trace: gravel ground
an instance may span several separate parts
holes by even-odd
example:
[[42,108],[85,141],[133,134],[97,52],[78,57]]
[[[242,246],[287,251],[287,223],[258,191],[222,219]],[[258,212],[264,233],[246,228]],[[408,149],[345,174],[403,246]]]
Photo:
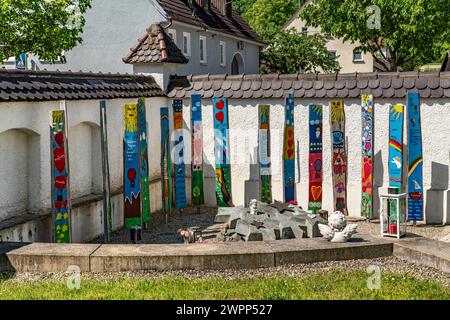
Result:
[[[401,274],[408,274],[419,279],[436,281],[450,288],[450,275],[431,268],[420,266],[402,261],[394,257],[387,257],[383,258],[323,262],[308,264],[290,265],[272,268],[267,268],[248,270],[222,270],[218,271],[204,270],[168,271],[163,272],[159,271],[134,272],[118,273],[106,273],[102,274],[86,273],[82,274],[82,279],[110,280],[122,277],[129,277],[139,279],[153,279],[170,275],[181,276],[191,279],[196,279],[208,277],[214,277],[223,278],[229,280],[247,278],[252,278],[266,276],[283,276],[302,277],[321,272],[325,273],[334,270],[340,270],[344,271],[353,270],[366,270],[368,266],[374,265],[379,266],[382,272],[388,271]],[[21,274],[3,274],[8,279],[5,281],[18,283],[29,282],[36,282],[44,280],[61,280],[67,277],[67,273],[23,273]]]
[[[150,244],[166,244],[183,243],[183,239],[178,235],[178,230],[183,228],[198,227],[203,230],[214,226],[214,219],[217,212],[217,208],[202,208],[200,214],[197,213],[195,208],[188,208],[181,211],[175,209],[169,217],[168,215],[168,224],[164,224],[164,216],[161,214],[154,215],[154,219],[150,222],[147,229],[143,230],[141,243]],[[115,244],[131,243],[129,233],[125,230],[118,230],[120,231],[114,232],[109,242]],[[91,242],[96,243],[102,243],[103,238],[98,238]]]

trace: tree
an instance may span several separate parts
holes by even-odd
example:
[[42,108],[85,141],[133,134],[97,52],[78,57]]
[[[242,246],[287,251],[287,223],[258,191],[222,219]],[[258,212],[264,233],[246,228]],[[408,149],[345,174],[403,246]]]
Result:
[[265,34],[267,41],[267,47],[261,52],[262,68],[262,73],[300,73],[324,71],[327,72],[337,72],[340,68],[338,62],[331,57],[326,47],[326,40],[324,36],[319,34],[309,35],[303,35],[292,28],[288,30],[281,30],[274,32]]
[[81,36],[85,20],[82,16],[90,6],[91,0],[0,0],[0,62],[10,57],[16,57],[23,52],[39,56],[42,60],[54,61],[61,57],[63,51],[70,50],[82,41]]
[[243,15],[244,15],[253,4],[256,1],[252,0],[234,0],[233,3],[233,8],[238,14]]
[[300,16],[308,25],[321,28],[323,32],[330,33],[335,37],[354,43],[359,42],[362,51],[371,53],[375,60],[390,71],[396,71],[400,68],[407,70],[413,69],[417,66],[435,59],[442,54],[436,48],[436,44],[446,44],[445,33],[450,27],[450,1],[434,0],[345,0],[311,0]]
[[272,32],[279,29],[295,12],[298,8],[299,4],[299,0],[256,0],[243,15],[251,27],[259,34],[266,32]]

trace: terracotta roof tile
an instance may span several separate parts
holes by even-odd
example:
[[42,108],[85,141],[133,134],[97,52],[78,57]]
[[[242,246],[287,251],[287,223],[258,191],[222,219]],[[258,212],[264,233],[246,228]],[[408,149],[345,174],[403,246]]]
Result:
[[188,63],[188,59],[183,54],[180,50],[159,24],[152,24],[147,30],[146,34],[138,40],[138,42],[122,60],[126,63],[161,63],[165,62],[176,63],[181,63],[183,64]]
[[138,97],[136,96],[148,97],[165,96],[164,92],[161,90],[152,77],[148,76],[99,74],[51,71],[24,71],[0,69],[0,101],[5,101],[18,100],[22,101],[67,100],[78,99],[82,100],[95,99]]
[[378,98],[404,98],[409,90],[418,91],[422,97],[442,98],[447,96],[450,91],[450,72],[426,73],[409,72],[405,73],[376,73],[370,74],[339,74],[319,75],[313,74],[295,75],[251,75],[229,76],[223,75],[219,77],[209,75],[180,77],[176,76],[172,77],[169,87],[168,97],[179,96],[178,92],[183,89],[184,97],[190,97],[193,93],[203,94],[200,89],[208,88],[207,96],[212,96],[209,90],[213,91],[212,97],[243,98],[281,98],[292,92],[296,98],[356,98],[364,94],[372,94]]

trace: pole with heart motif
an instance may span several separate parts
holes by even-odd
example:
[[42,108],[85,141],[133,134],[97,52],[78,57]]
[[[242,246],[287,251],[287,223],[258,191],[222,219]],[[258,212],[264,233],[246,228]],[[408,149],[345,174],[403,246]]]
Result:
[[322,106],[311,104],[309,107],[309,177],[309,198],[308,209],[312,211],[319,211],[322,207],[322,191],[323,169],[323,156],[322,152],[323,140],[322,136],[323,124],[323,113]]
[[68,151],[66,142],[67,132],[65,110],[59,110],[57,111],[51,111],[50,138],[50,144],[52,160],[51,165],[52,214],[53,222],[53,241],[57,243],[71,243],[70,213],[68,164],[67,157]]

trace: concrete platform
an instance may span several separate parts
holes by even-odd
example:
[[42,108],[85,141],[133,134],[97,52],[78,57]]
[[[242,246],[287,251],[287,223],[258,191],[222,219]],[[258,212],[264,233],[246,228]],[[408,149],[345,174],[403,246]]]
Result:
[[351,242],[343,244],[330,243],[322,238],[245,243],[178,244],[164,245],[116,245],[76,244],[62,245],[37,243],[26,245],[20,248],[13,248],[9,251],[3,249],[9,268],[18,272],[65,272],[70,265],[79,266],[82,272],[107,272],[157,270],[210,269],[251,269],[263,267],[272,267],[289,264],[308,263],[323,261],[370,258],[391,256],[393,252],[393,243],[382,239],[376,239],[369,235],[355,235]]
[[399,240],[394,242],[394,248],[393,255],[401,259],[417,264],[431,267],[450,274],[450,244],[445,242],[421,237],[409,238]]

